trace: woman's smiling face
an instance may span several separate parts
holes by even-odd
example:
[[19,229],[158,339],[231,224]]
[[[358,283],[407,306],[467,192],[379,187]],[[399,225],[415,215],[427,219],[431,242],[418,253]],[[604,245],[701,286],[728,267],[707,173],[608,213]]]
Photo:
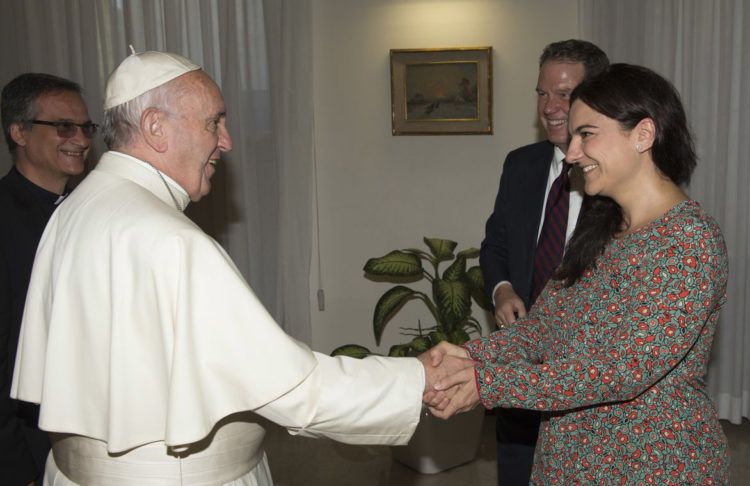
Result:
[[586,194],[607,196],[616,199],[618,194],[636,189],[639,174],[643,167],[633,130],[624,130],[619,122],[594,110],[580,100],[576,100],[571,107],[570,118],[571,137],[565,159],[570,163],[579,165],[584,175]]

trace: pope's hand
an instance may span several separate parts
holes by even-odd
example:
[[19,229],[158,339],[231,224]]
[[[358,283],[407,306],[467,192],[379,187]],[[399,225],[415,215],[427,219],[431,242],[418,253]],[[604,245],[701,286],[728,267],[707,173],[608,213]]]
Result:
[[447,341],[443,341],[426,352],[429,353],[432,366],[439,366],[444,358],[447,356],[452,356],[462,358],[471,358],[467,350],[459,346],[447,342]]
[[473,367],[471,369],[465,368],[436,383],[435,387],[437,395],[442,392],[446,395],[437,404],[435,399],[428,404],[431,413],[435,416],[441,418],[446,419],[458,413],[469,411],[475,407],[480,401],[478,390]]
[[440,381],[450,377],[463,370],[468,369],[473,371],[473,362],[469,357],[468,352],[462,348],[444,342],[418,356],[418,358],[423,365],[425,372],[425,384],[423,400],[427,403],[438,402],[434,395],[441,394],[440,402],[446,391],[441,390],[436,392],[435,385]]
[[[429,387],[427,387],[423,396],[423,401],[435,415],[444,418],[450,416],[442,411],[448,409],[453,410],[450,404],[461,389],[459,385],[468,383],[474,386],[474,363],[466,349],[446,342],[442,342],[423,354],[420,358],[428,356],[430,365],[436,369],[444,370],[445,374]],[[453,385],[447,386],[448,382]]]

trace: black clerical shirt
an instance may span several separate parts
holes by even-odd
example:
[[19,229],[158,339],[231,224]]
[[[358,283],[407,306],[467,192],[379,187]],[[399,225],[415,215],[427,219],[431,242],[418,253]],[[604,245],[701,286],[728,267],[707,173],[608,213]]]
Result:
[[40,478],[50,445],[47,434],[37,428],[38,405],[11,399],[9,395],[24,305],[35,253],[43,231],[52,213],[64,196],[50,192],[26,179],[14,166],[6,176],[0,179],[0,485],[25,485]]

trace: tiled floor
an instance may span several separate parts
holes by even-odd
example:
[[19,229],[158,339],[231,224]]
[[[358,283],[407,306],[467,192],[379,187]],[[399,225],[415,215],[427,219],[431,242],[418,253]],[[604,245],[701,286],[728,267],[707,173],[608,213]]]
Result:
[[[440,473],[428,475],[418,473],[392,460],[390,448],[383,446],[350,446],[327,440],[317,440],[290,436],[285,430],[272,424],[266,424],[268,432],[266,446],[275,486],[496,486],[494,430],[494,417],[486,416],[484,422],[478,458],[471,463]],[[732,485],[750,485],[750,423],[745,419],[740,426],[721,421],[731,446],[732,460]]]

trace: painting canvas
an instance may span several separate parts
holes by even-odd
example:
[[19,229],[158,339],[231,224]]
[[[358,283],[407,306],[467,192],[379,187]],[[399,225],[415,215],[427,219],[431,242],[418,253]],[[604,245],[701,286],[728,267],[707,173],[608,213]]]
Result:
[[476,120],[479,112],[477,83],[478,63],[474,62],[450,62],[448,63],[418,64],[406,66],[407,111],[406,116],[407,120]]
[[492,134],[491,111],[491,48],[487,48],[409,50],[408,49],[391,50],[392,111],[392,134],[397,135],[420,134]]

